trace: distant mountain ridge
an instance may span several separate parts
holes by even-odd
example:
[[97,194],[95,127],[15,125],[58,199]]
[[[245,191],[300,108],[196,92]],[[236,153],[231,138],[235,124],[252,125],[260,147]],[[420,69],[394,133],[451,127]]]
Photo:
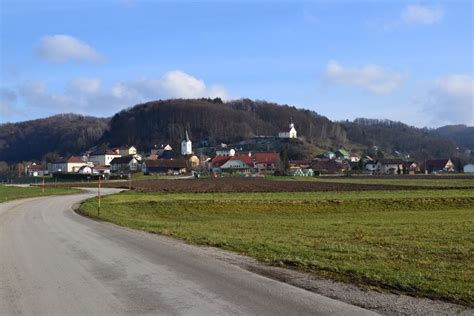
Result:
[[389,155],[394,151],[407,152],[413,157],[420,159],[449,157],[455,153],[458,146],[469,147],[472,142],[472,127],[445,127],[435,130],[421,129],[398,122],[383,120],[357,119],[351,122],[334,122],[312,111],[268,102],[245,99],[223,102],[219,99],[174,99],[154,101],[140,104],[119,112],[111,118],[99,118],[70,114],[57,115],[48,118],[16,123],[0,124],[0,161],[15,162],[31,160],[40,160],[48,153],[55,152],[59,155],[76,154],[96,145],[120,146],[133,143],[140,150],[149,150],[154,144],[169,143],[176,147],[187,129],[195,145],[202,140],[212,144],[237,142],[257,136],[277,136],[280,131],[287,130],[290,122],[294,123],[300,137],[312,153],[344,147],[362,153],[368,148],[376,146]]

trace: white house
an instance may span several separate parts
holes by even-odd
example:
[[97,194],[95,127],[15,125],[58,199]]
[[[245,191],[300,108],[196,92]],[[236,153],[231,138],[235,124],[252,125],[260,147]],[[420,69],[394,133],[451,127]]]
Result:
[[474,164],[470,163],[472,164],[469,164],[465,165],[463,170],[465,174],[466,173],[474,173]]
[[287,131],[279,132],[278,138],[288,138],[292,139],[293,138],[297,138],[297,132],[295,128],[293,123],[290,123],[289,126],[289,131]]
[[181,142],[181,154],[184,155],[190,155],[193,153],[192,150],[192,143],[189,137],[188,132],[186,129],[186,135],[185,139]]
[[122,155],[117,151],[105,150],[101,150],[103,151],[98,151],[94,152],[89,156],[88,161],[93,163],[95,165],[110,165],[111,161],[115,158],[121,157]]
[[138,161],[135,157],[131,156],[126,156],[124,157],[118,157],[113,159],[110,164],[110,169],[112,172],[127,171],[137,171],[141,169],[141,167]]
[[403,170],[403,160],[399,159],[382,159],[377,162],[376,168],[376,172],[380,174],[400,174]]
[[79,172],[80,168],[89,164],[84,161],[78,157],[74,156],[69,156],[71,157],[67,158],[60,159],[48,164],[48,171],[52,173],[75,173]]

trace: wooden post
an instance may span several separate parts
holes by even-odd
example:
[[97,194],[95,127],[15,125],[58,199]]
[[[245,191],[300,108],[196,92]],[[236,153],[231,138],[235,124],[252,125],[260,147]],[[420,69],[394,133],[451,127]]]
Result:
[[99,174],[98,189],[98,217],[100,217],[101,200],[101,177]]
[[132,184],[132,177],[131,173],[128,174],[129,182],[129,190],[131,190]]
[[45,189],[45,180],[43,175],[42,180],[42,193],[44,193]]

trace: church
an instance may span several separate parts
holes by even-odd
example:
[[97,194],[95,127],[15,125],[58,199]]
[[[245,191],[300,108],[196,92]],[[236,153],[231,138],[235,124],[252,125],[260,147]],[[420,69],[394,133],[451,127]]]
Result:
[[297,132],[295,128],[293,123],[290,123],[289,126],[289,131],[287,131],[279,132],[278,138],[285,138],[296,139],[297,137]]

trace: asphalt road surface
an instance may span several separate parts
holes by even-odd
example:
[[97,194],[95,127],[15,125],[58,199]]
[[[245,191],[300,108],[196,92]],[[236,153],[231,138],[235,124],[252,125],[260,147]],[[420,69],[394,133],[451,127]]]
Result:
[[[0,203],[0,315],[133,315],[142,314],[165,315],[225,315],[230,314],[259,315],[367,315],[369,311],[255,274],[200,252],[198,247],[191,247],[178,242],[171,242],[159,236],[131,230],[85,218],[71,211],[74,204],[93,195],[93,193],[65,196],[43,197]],[[103,190],[111,194],[113,189]]]

